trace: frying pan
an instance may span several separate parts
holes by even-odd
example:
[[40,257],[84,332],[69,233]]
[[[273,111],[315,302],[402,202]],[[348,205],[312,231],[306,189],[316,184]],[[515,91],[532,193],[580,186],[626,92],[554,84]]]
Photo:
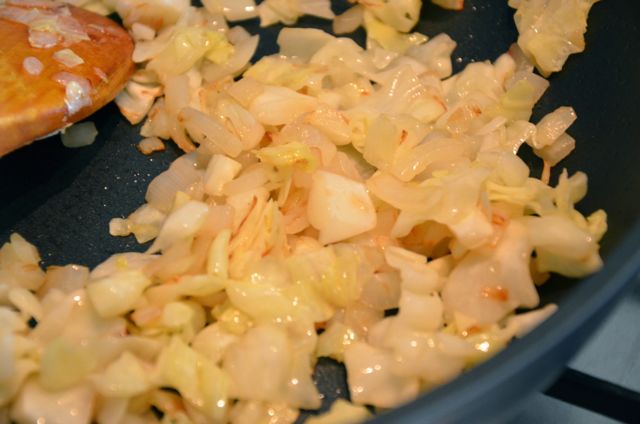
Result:
[[[604,318],[640,270],[640,127],[637,116],[640,91],[640,63],[636,44],[640,38],[638,1],[605,0],[594,5],[589,20],[586,52],[570,57],[563,71],[550,78],[551,86],[535,110],[533,122],[560,105],[572,105],[579,118],[569,131],[577,140],[577,149],[558,168],[566,167],[571,173],[581,169],[589,175],[589,194],[578,206],[585,214],[603,207],[609,214],[609,230],[602,242],[604,269],[583,281],[554,277],[541,288],[542,301],[558,303],[559,311],[525,338],[514,341],[505,351],[450,383],[420,397],[411,403],[378,416],[375,421],[412,423],[499,422],[513,416],[530,395],[548,386],[557,378],[563,367]],[[112,103],[89,119],[95,122],[99,135],[94,145],[80,149],[68,149],[62,146],[58,137],[40,141],[0,159],[0,241],[5,241],[12,232],[18,232],[40,248],[44,266],[77,263],[94,266],[113,253],[144,250],[131,238],[113,238],[108,233],[108,221],[114,217],[125,217],[143,203],[146,187],[153,177],[162,171],[181,153],[169,142],[166,151],[148,157],[140,154],[135,147],[140,138],[139,128],[129,126]],[[459,43],[454,56],[454,67],[458,70],[471,61],[494,60],[517,38],[512,12],[503,0],[467,0],[463,12],[444,11],[425,2],[418,30],[430,36],[445,31]],[[333,361],[321,360],[314,376],[325,396],[323,404],[325,408],[337,397],[347,395],[344,369]],[[244,25],[251,33],[261,33],[261,46],[255,57],[275,52],[278,27],[260,29],[256,21]],[[541,162],[525,151],[521,154],[531,167],[533,175],[539,175]],[[305,17],[299,25],[330,29],[326,22]],[[335,11],[345,10],[346,1],[335,1]],[[359,43],[364,41],[364,32],[358,31],[353,36]]]

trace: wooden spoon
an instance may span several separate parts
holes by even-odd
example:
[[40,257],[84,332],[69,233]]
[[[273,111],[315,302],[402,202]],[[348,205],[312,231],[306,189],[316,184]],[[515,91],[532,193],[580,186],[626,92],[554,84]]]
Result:
[[0,7],[0,156],[86,117],[113,99],[122,88],[134,70],[132,59],[133,42],[125,30],[109,19],[79,8],[47,0],[9,0]]

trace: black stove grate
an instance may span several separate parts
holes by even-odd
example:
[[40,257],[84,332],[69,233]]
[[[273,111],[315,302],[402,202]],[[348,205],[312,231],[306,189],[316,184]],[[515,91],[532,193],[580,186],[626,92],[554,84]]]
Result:
[[640,393],[571,368],[567,368],[561,376],[550,388],[545,391],[545,395],[625,423],[640,423]]

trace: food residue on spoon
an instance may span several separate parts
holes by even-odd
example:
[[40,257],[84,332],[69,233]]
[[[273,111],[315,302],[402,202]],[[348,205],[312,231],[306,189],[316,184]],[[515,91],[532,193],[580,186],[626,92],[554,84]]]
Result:
[[65,87],[65,102],[67,109],[68,116],[72,116],[85,106],[90,106],[92,101],[91,98],[91,93],[92,89],[91,84],[87,79],[69,72],[60,72],[52,76],[53,80],[57,82]]
[[23,63],[23,67],[27,73],[33,76],[39,75],[43,71],[44,66],[40,60],[33,56],[29,56],[24,59]]
[[83,59],[79,56],[71,49],[67,48],[68,49],[63,49],[58,51],[53,54],[53,58],[60,63],[69,68],[72,68],[79,65],[85,63]]

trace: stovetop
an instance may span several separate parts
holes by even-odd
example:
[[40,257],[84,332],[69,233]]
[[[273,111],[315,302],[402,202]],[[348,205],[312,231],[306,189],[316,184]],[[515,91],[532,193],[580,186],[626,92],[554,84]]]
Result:
[[[568,366],[568,371],[544,394],[538,394],[529,401],[523,411],[513,419],[512,424],[536,424],[545,423],[580,424],[609,424],[621,421],[611,418],[616,416],[626,422],[640,422],[640,281],[636,281],[634,285],[580,352]],[[596,414],[583,406],[602,411]]]

